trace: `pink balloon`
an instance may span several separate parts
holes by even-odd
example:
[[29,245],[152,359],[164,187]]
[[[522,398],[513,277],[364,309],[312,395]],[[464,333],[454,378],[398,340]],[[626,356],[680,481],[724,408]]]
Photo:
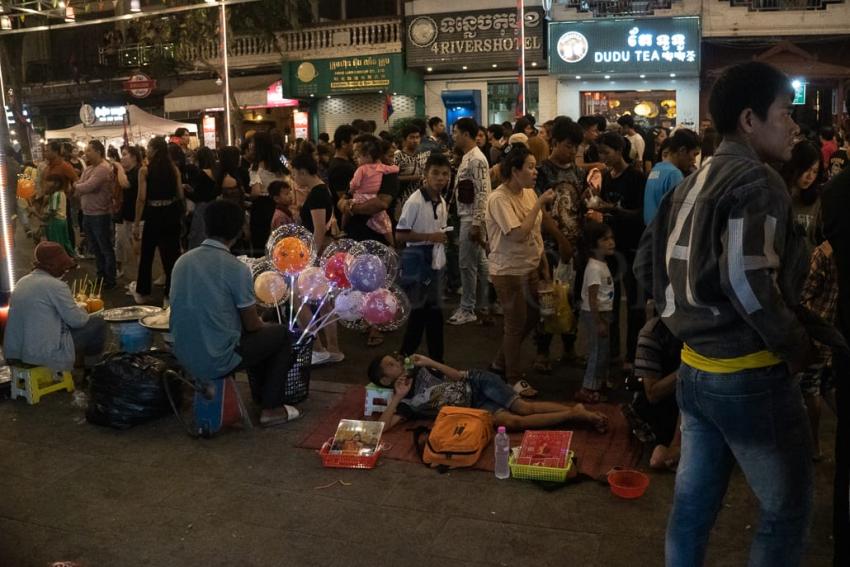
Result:
[[302,298],[315,301],[323,298],[329,291],[330,286],[321,269],[317,267],[309,267],[302,271],[298,278],[296,285],[299,294]]
[[388,323],[394,320],[399,307],[398,301],[392,292],[386,289],[379,289],[366,294],[363,310],[363,318],[369,323],[375,325],[380,325]]

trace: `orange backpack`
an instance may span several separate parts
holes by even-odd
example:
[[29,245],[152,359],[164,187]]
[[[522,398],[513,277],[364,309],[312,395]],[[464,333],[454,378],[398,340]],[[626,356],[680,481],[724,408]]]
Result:
[[433,468],[449,468],[472,467],[478,462],[482,453],[489,445],[493,437],[493,426],[492,415],[488,411],[463,407],[443,406],[440,411],[425,443],[422,455],[423,462]]

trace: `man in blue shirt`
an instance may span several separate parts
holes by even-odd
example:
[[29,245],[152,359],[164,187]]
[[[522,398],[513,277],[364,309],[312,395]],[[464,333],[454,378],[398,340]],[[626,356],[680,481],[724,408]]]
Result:
[[646,181],[644,196],[644,207],[643,212],[645,225],[649,225],[655,216],[662,198],[669,192],[673,190],[694,167],[696,158],[699,153],[700,144],[699,137],[693,131],[686,129],[678,129],[673,135],[665,140],[661,147],[663,159],[653,167]]
[[175,264],[172,279],[170,323],[176,357],[189,373],[200,380],[213,380],[241,369],[249,369],[253,398],[261,404],[260,424],[264,426],[278,425],[300,417],[297,408],[283,404],[285,382],[290,367],[291,339],[286,326],[264,324],[257,311],[250,268],[231,254],[230,248],[241,235],[245,215],[239,206],[229,201],[214,201],[205,211],[206,240],[198,247],[183,255]]

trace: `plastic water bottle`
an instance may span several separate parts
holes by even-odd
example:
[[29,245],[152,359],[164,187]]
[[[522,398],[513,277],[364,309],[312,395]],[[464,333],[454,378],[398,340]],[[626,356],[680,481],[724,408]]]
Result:
[[497,434],[495,437],[495,476],[499,479],[508,479],[510,476],[509,459],[510,447],[510,441],[504,426],[499,426]]

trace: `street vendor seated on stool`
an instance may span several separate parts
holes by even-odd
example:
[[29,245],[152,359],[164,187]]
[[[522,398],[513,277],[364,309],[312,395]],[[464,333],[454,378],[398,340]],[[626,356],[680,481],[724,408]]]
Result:
[[278,425],[299,418],[300,411],[283,403],[292,347],[289,331],[285,326],[264,323],[258,315],[251,270],[231,253],[230,248],[240,237],[244,223],[244,211],[232,201],[221,200],[210,203],[204,213],[206,237],[200,246],[181,256],[175,265],[172,276],[170,325],[174,343],[174,351],[179,361],[192,376],[199,380],[215,380],[241,369],[248,369],[253,399],[261,405],[260,423],[264,426]]
[[103,318],[91,316],[76,303],[68,285],[60,279],[76,265],[60,244],[46,241],[37,245],[34,255],[33,270],[17,282],[11,297],[4,341],[4,354],[8,362],[47,367],[56,372],[73,370],[78,353],[84,358],[84,366],[88,369],[99,361],[104,349],[107,328]]
[[395,390],[392,399],[381,417],[387,430],[406,420],[423,418],[432,419],[436,417],[441,407],[447,405],[483,409],[492,413],[494,425],[517,431],[552,427],[567,422],[585,423],[590,425],[600,432],[607,431],[608,420],[604,414],[588,410],[581,404],[568,405],[554,402],[530,401],[523,399],[499,376],[493,373],[481,370],[460,371],[418,354],[408,357],[416,369],[407,372],[400,356],[388,355],[376,357],[368,368],[369,379],[377,385]]

